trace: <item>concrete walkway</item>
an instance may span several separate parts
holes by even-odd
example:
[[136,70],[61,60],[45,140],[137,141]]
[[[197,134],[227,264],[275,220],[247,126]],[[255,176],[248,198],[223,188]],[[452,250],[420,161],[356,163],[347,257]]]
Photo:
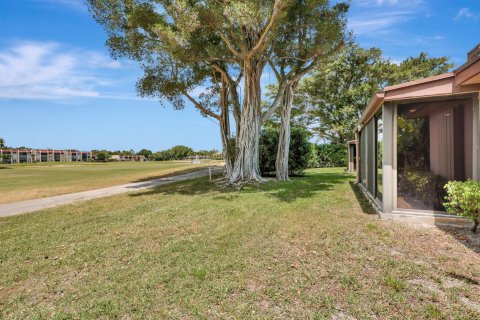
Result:
[[[87,191],[61,195],[36,199],[3,204],[0,205],[0,217],[6,217],[40,210],[81,201],[89,200],[108,196],[141,190],[180,181],[182,181],[202,177],[209,175],[209,169],[205,169],[197,171],[165,178],[161,178],[142,182],[131,183]],[[221,168],[215,167],[217,168],[212,168],[212,174],[221,172]]]

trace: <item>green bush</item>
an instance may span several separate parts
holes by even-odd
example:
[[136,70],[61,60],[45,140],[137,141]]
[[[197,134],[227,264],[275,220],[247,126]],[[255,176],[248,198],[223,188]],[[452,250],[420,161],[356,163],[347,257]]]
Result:
[[167,161],[173,159],[173,157],[169,149],[164,151],[160,151],[153,154],[153,159],[154,157],[155,161]]
[[172,157],[172,159],[179,160],[181,160],[185,158],[194,154],[193,149],[192,149],[189,147],[181,145],[178,145],[173,147],[168,150],[170,153]]
[[194,155],[194,151],[190,148],[182,145],[178,145],[169,149],[157,152],[153,154],[153,158],[157,161],[179,160],[181,160],[189,156],[190,156]]
[[[306,129],[299,127],[291,127],[291,138],[289,152],[289,175],[302,175],[309,164],[310,152],[310,145],[309,141],[310,135]],[[261,131],[259,151],[260,155],[260,170],[262,175],[275,174],[275,164],[277,153],[279,138],[279,131],[275,128],[268,127]]]
[[454,181],[449,182],[444,186],[447,193],[444,205],[448,213],[466,217],[472,220],[475,223],[471,231],[476,232],[479,223],[480,207],[480,181],[474,181],[470,179],[464,182]]
[[101,162],[105,162],[109,160],[110,156],[107,151],[101,151],[97,153],[96,156],[97,161]]
[[315,159],[317,160],[312,161],[315,165],[315,167],[347,167],[347,149],[345,145],[341,144],[322,144],[316,146],[316,152]]

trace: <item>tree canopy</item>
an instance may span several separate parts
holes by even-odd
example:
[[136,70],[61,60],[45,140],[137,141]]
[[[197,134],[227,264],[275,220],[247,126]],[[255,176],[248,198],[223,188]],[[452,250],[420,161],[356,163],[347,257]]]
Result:
[[328,62],[319,66],[314,72],[301,83],[296,102],[296,108],[306,113],[307,117],[300,118],[304,125],[308,126],[321,138],[336,143],[344,143],[354,138],[355,126],[358,119],[374,93],[381,91],[384,87],[400,83],[447,72],[452,66],[447,57],[429,57],[426,53],[422,53],[417,57],[411,57],[396,65],[391,60],[384,58],[380,49],[376,48],[364,49],[352,43],[345,47],[343,51],[336,55]]
[[[225,150],[229,136],[228,112],[231,105],[236,123],[236,147],[235,162],[227,178],[232,182],[261,180],[258,163],[258,143],[262,122],[282,103],[283,93],[280,88],[277,97],[262,115],[261,77],[266,64],[273,61],[279,65],[287,61],[289,66],[300,66],[299,73],[305,72],[304,66],[314,64],[319,55],[315,52],[326,50],[335,37],[330,36],[342,28],[335,25],[342,18],[348,6],[342,3],[331,6],[329,0],[240,0],[236,1],[146,0],[88,0],[92,15],[107,31],[109,38],[107,42],[114,56],[123,56],[139,61],[145,72],[144,77],[136,84],[140,95],[153,95],[169,101],[179,110],[185,106],[184,97],[205,115],[219,120],[221,125],[222,141]],[[191,95],[193,88],[199,88],[214,85],[212,92],[217,88],[218,103],[211,103],[212,99],[200,101]],[[237,89],[240,79],[243,80],[243,103],[240,107]],[[285,44],[286,39],[292,44],[279,55],[280,49],[279,43]],[[271,61],[275,51],[278,55]],[[220,109],[220,113],[215,113],[215,108]],[[297,41],[301,35],[302,42]]]

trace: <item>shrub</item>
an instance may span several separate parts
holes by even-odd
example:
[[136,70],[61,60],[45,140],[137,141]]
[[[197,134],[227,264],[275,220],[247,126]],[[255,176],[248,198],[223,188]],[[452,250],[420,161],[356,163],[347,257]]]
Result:
[[275,173],[275,164],[277,152],[279,137],[279,132],[275,128],[268,127],[261,131],[259,146],[259,155],[260,171],[262,175],[270,174]]
[[310,142],[309,147],[308,168],[319,168],[320,166],[319,157],[318,159],[317,145],[315,143],[311,143]]
[[310,133],[305,129],[301,127],[293,127],[291,130],[291,137],[289,157],[289,175],[303,175],[305,170],[308,166],[309,159],[311,154],[310,151],[310,145],[309,141],[310,137]]
[[[291,127],[291,138],[289,152],[289,175],[302,175],[307,167],[308,167],[310,155],[310,145],[309,141],[310,135],[306,129],[299,127]],[[277,153],[279,138],[279,132],[276,128],[266,127],[262,132],[260,136],[260,144],[259,148],[260,158],[260,170],[263,175],[275,173],[275,164]]]
[[322,144],[316,146],[316,156],[317,160],[316,163],[317,167],[346,167],[347,163],[347,149],[345,145],[341,144]]
[[160,151],[155,153],[153,156],[156,162],[157,161],[164,161],[171,160],[173,157],[169,149],[164,151]]
[[480,181],[474,181],[470,179],[464,182],[454,181],[449,182],[444,186],[447,193],[444,205],[448,213],[470,218],[474,223],[471,231],[476,232],[479,223],[480,207]]

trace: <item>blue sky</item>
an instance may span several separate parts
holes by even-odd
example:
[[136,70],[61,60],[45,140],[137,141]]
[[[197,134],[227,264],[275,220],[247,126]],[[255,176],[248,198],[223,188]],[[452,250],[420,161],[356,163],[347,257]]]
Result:
[[[0,0],[0,125],[0,134],[10,146],[26,146],[35,148],[120,149],[142,149],[162,150],[177,144],[185,144],[197,149],[220,148],[219,127],[210,120],[203,118],[190,105],[183,111],[172,110],[168,105],[163,107],[156,101],[136,98],[134,85],[141,72],[134,62],[112,60],[104,44],[106,39],[103,29],[93,21],[81,0]],[[395,62],[424,51],[433,56],[446,55],[458,66],[464,62],[466,53],[480,41],[480,0],[353,0],[348,24],[354,32],[359,43],[364,47],[378,47]]]

